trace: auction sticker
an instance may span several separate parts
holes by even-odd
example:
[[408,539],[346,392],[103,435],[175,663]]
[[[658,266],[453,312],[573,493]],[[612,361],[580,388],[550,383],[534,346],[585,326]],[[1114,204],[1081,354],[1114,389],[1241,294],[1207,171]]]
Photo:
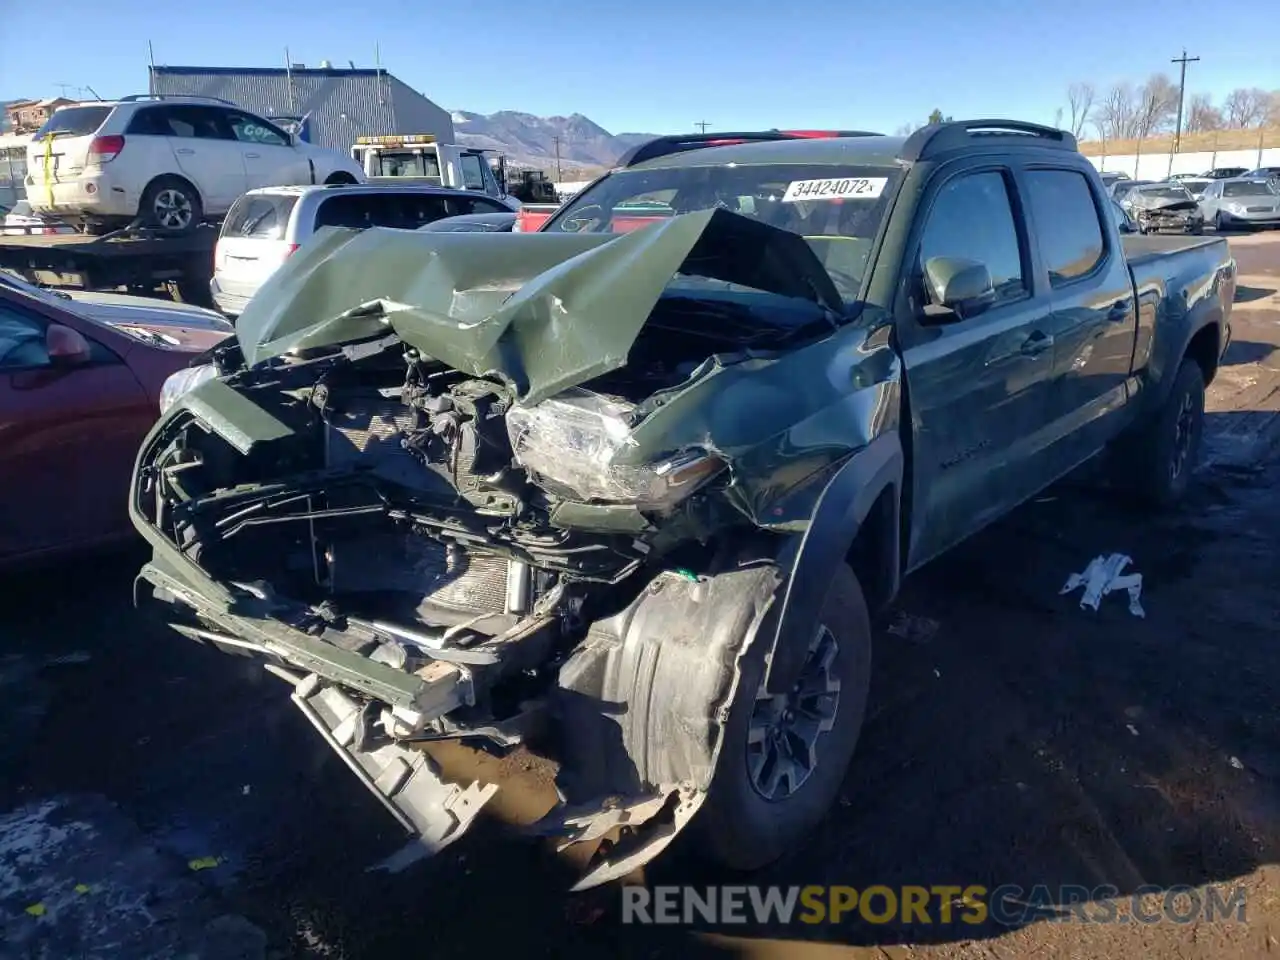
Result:
[[887,182],[887,178],[840,178],[794,181],[789,184],[781,202],[791,202],[853,198],[876,198],[881,195]]

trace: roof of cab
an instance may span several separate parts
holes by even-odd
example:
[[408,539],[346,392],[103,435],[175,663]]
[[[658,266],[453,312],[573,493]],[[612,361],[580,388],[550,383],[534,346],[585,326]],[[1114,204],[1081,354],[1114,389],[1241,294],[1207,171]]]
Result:
[[906,138],[885,136],[847,137],[757,141],[719,146],[710,146],[672,153],[630,166],[627,170],[663,169],[703,166],[720,166],[731,163],[747,165],[784,164],[847,165],[891,166],[896,164]]
[[277,196],[293,196],[300,197],[315,193],[335,194],[340,193],[419,193],[452,196],[486,196],[474,190],[466,190],[427,184],[379,182],[375,183],[279,185],[255,188],[246,192],[246,196],[272,195]]

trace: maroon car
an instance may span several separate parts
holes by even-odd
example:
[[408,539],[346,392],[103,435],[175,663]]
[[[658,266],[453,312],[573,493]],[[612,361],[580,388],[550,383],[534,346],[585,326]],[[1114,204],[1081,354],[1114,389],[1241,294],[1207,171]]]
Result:
[[164,379],[227,335],[227,328],[158,322],[146,315],[123,325],[96,320],[74,301],[32,294],[8,283],[0,284],[0,567],[72,549],[92,547],[133,535],[126,507],[131,472],[142,438],[158,416],[158,398]]

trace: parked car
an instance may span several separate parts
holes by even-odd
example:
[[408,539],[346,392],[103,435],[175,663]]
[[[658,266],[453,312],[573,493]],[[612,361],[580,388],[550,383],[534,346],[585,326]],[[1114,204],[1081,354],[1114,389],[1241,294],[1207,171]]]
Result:
[[2,226],[0,226],[0,235],[13,236],[52,235],[74,233],[76,228],[68,224],[35,216],[29,201],[24,199],[15,202],[12,208],[4,213]]
[[1139,232],[1137,223],[1123,206],[1112,198],[1108,198],[1107,207],[1117,231],[1121,234],[1135,234]]
[[1115,182],[1110,189],[1110,196],[1119,202],[1123,203],[1126,196],[1129,192],[1141,186],[1145,186],[1153,183],[1156,181],[1127,179]]
[[1109,191],[1114,187],[1117,182],[1126,181],[1131,179],[1128,174],[1121,172],[1100,172],[1099,177],[1106,190]]
[[1280,191],[1273,180],[1236,178],[1215,181],[1207,188],[1198,203],[1206,221],[1212,223],[1216,230],[1257,227],[1280,226]]
[[1121,204],[1135,220],[1140,234],[1168,230],[1198,234],[1203,231],[1204,217],[1195,199],[1184,185],[1171,181],[1166,183],[1143,184],[1125,193]]
[[1214,181],[1198,177],[1187,177],[1176,181],[1188,190],[1194,199],[1199,200],[1203,194],[1204,190]]
[[133,534],[126,507],[129,482],[139,442],[157,418],[162,384],[194,356],[224,339],[228,331],[164,324],[141,316],[128,323],[103,323],[73,301],[30,291],[6,276],[0,284],[0,437],[0,568],[128,538]]
[[429,223],[418,229],[424,232],[511,232],[517,217],[515,211],[505,213],[483,213],[453,216]]
[[1247,168],[1243,167],[1219,167],[1208,171],[1202,176],[1206,179],[1214,180],[1238,178],[1247,173]]
[[1174,503],[1188,490],[1201,433],[1205,392],[1227,344],[1236,270],[1225,239],[1120,237],[1101,182],[1069,133],[1040,125],[988,120],[928,125],[908,138],[775,132],[673,136],[648,142],[575,197],[535,235],[473,237],[417,231],[329,231],[305,244],[240,318],[235,340],[215,350],[201,375],[186,375],[140,452],[129,509],[155,553],[140,575],[183,635],[263,660],[292,687],[292,699],[359,778],[431,852],[458,838],[499,786],[445,783],[414,741],[466,736],[509,748],[538,727],[555,746],[562,800],[539,827],[590,842],[624,822],[627,842],[599,851],[577,888],[612,881],[653,859],[681,829],[704,855],[735,868],[757,867],[793,848],[835,800],[857,740],[869,689],[872,610],[884,609],[905,576],[1104,451],[1116,481],[1156,504]]
[[347,155],[302,141],[272,123],[229,102],[207,98],[138,95],[119,101],[75,105],[57,109],[33,137],[28,147],[27,193],[34,212],[119,226],[137,218],[160,231],[186,232],[205,219],[220,219],[246,190],[275,184],[354,183],[364,180],[363,170]]
[[1251,179],[1273,179],[1280,180],[1280,166],[1264,166],[1248,172],[1244,176]]
[[362,229],[372,226],[413,229],[447,217],[477,213],[510,214],[503,203],[472,191],[421,185],[379,183],[349,186],[290,186],[261,188],[247,193],[234,204],[223,222],[215,250],[214,275],[209,286],[215,303],[226,316],[238,316],[263,283],[316,231],[327,226]]

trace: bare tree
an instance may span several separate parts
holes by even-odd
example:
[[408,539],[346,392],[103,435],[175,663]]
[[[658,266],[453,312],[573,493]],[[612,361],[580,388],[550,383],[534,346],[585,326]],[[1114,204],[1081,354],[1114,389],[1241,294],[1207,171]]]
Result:
[[1100,137],[1109,140],[1127,139],[1133,136],[1136,127],[1137,97],[1131,85],[1123,82],[1110,88],[1098,106],[1093,116],[1093,122]]
[[905,137],[909,136],[926,124],[919,122],[910,122],[900,125],[895,131],[895,136]]
[[1067,92],[1070,115],[1070,130],[1077,139],[1082,137],[1091,114],[1096,96],[1096,90],[1092,83],[1084,82],[1078,82],[1070,85]]
[[1265,125],[1269,127],[1280,127],[1280,89],[1271,92],[1268,97],[1268,107]]
[[1270,99],[1268,94],[1259,88],[1237,88],[1228,95],[1223,106],[1227,126],[1231,128],[1244,129],[1260,125],[1266,118]]
[[1139,101],[1135,119],[1134,135],[1141,139],[1169,128],[1172,124],[1176,115],[1178,99],[1178,87],[1164,74],[1153,74],[1138,90]]
[[1204,94],[1195,94],[1190,100],[1186,111],[1185,128],[1186,133],[1202,133],[1222,129],[1223,125],[1222,111],[1213,106],[1209,96]]

